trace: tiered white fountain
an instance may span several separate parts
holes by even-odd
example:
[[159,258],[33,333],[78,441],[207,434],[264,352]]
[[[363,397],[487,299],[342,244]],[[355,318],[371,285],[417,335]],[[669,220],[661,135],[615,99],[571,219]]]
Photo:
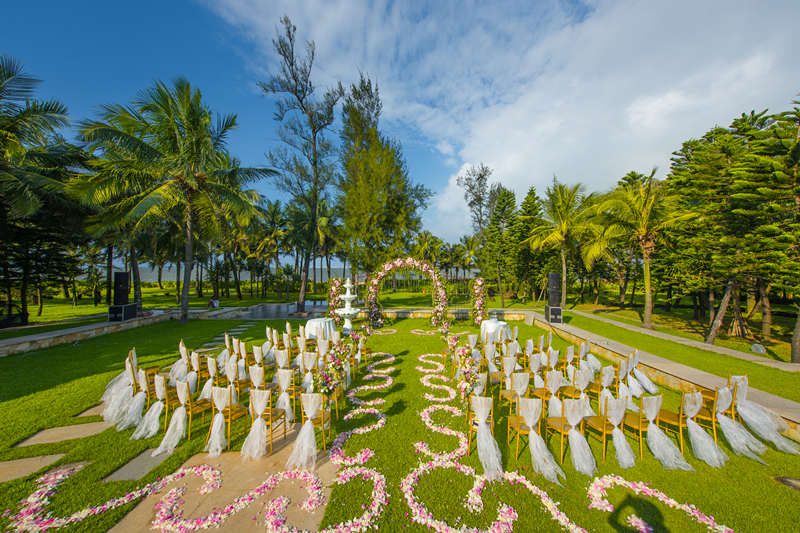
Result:
[[357,316],[360,311],[358,308],[352,308],[351,303],[358,297],[350,292],[354,286],[351,281],[351,278],[347,278],[345,285],[346,293],[340,297],[345,303],[345,307],[334,310],[338,315],[342,317],[345,321],[342,332],[344,334],[348,334],[353,327],[351,320]]

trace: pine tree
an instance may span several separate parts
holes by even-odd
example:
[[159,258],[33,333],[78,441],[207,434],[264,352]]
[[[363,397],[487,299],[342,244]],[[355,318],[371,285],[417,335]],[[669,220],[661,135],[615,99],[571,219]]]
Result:
[[517,218],[515,194],[508,189],[504,189],[498,195],[486,233],[486,241],[484,245],[484,264],[496,274],[501,300],[501,308],[505,307],[502,279],[514,274],[516,260],[517,242],[515,231],[517,224]]

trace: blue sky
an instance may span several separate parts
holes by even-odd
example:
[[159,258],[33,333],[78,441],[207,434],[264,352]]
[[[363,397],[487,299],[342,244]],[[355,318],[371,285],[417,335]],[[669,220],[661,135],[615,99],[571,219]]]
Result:
[[[670,155],[681,143],[750,110],[786,110],[800,90],[793,25],[800,19],[800,2],[789,0],[767,2],[706,0],[637,1],[629,0],[487,2],[403,2],[356,0],[267,1],[263,0],[227,0],[112,2],[63,2],[28,0],[3,5],[4,31],[0,39],[0,50],[26,62],[28,72],[44,79],[39,96],[64,101],[74,120],[91,117],[97,103],[126,103],[136,91],[181,74],[189,78],[216,112],[237,113],[240,127],[229,139],[229,149],[247,165],[266,165],[265,153],[276,144],[272,102],[255,86],[276,71],[277,58],[270,44],[281,16],[287,13],[298,28],[298,39],[316,41],[317,65],[312,77],[322,89],[340,79],[347,87],[357,79],[359,68],[378,81],[384,106],[382,129],[402,142],[411,175],[437,193],[425,215],[425,227],[451,243],[469,230],[469,216],[455,177],[470,165],[484,162],[494,169],[493,178],[516,191],[518,203],[532,184],[542,194],[555,173],[564,182],[584,181],[590,190],[602,191],[631,169],[646,173],[657,164],[662,179],[668,171]],[[265,183],[258,188],[270,197],[278,195]]]

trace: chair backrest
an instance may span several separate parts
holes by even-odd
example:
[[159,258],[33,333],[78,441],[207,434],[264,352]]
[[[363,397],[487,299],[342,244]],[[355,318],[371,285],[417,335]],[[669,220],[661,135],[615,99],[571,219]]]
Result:
[[275,349],[276,361],[279,367],[284,368],[288,366],[289,362],[289,356],[288,349],[282,350]]
[[640,423],[640,428],[644,417],[652,423],[657,423],[660,417],[660,408],[663,402],[663,393],[662,395],[650,396],[643,395],[640,399],[639,419]]
[[323,395],[318,393],[306,394],[301,394],[301,403],[303,407],[304,418],[314,418],[322,415],[323,405]]
[[231,347],[230,338],[226,331],[224,334],[225,340],[225,344],[226,348],[230,351]]
[[[191,409],[192,401],[192,395],[191,395],[188,382],[184,381],[176,381],[176,389],[179,402],[183,405],[188,405]],[[165,394],[169,394],[169,390],[167,389]]]
[[154,376],[154,385],[155,395],[158,400],[164,400],[166,397],[166,381],[163,375],[159,374]]
[[264,370],[262,366],[255,365],[250,366],[249,371],[251,383],[254,389],[260,389],[264,383]]
[[261,346],[253,345],[253,357],[254,361],[258,364],[261,364],[263,357],[262,347]]
[[140,390],[145,393],[149,395],[149,385],[146,372],[141,368],[139,368],[137,378],[137,382]]
[[181,339],[179,343],[179,352],[182,360],[188,365],[189,361],[188,356],[188,352],[182,339]]
[[[323,338],[317,338],[317,350],[321,356],[325,356],[328,353],[330,341]],[[322,331],[321,329],[317,331]]]

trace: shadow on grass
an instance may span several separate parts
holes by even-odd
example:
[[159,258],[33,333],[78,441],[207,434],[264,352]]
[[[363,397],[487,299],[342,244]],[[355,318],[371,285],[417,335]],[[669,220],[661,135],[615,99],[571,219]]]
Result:
[[638,530],[632,527],[627,524],[627,519],[630,514],[634,514],[648,524],[654,533],[669,533],[669,529],[664,524],[663,516],[658,508],[652,503],[641,498],[636,498],[628,494],[623,501],[617,505],[614,511],[609,517],[608,522],[611,527],[616,531],[621,532],[634,532]]

